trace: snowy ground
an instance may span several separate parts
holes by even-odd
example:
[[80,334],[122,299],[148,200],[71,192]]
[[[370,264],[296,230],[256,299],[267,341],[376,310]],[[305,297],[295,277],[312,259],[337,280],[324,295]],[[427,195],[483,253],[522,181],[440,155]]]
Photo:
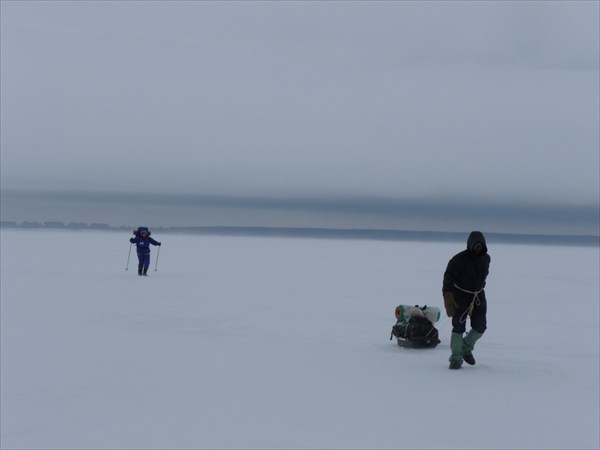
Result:
[[455,243],[427,243],[155,235],[163,243],[156,273],[154,248],[150,278],[137,277],[133,252],[129,271],[125,271],[130,236],[109,232],[1,230],[1,447],[8,448],[465,448],[598,449],[599,443],[599,248],[496,245],[489,241],[492,264],[488,280],[489,328],[476,349],[477,366],[448,371],[450,324],[445,317],[437,324],[443,342],[436,349],[406,350],[389,340],[396,305],[403,303],[441,306],[441,276],[449,258],[464,247]]

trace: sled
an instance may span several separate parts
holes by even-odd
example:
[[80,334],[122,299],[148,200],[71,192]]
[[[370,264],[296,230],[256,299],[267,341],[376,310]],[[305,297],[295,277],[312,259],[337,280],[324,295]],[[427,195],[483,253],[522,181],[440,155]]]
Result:
[[439,320],[440,316],[440,309],[435,307],[399,305],[395,311],[397,321],[392,330],[390,340],[396,337],[399,346],[411,348],[434,348],[440,343],[438,331],[433,324]]

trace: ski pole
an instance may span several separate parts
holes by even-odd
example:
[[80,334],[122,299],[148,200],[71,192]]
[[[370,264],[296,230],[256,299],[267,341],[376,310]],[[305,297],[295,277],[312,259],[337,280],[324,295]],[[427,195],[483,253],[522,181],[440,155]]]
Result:
[[127,262],[127,264],[125,269],[127,272],[128,268],[130,259],[131,249],[133,245],[134,244],[130,244],[128,257]]
[[158,247],[156,259],[155,264],[155,273],[157,270],[158,260],[161,246],[159,245]]

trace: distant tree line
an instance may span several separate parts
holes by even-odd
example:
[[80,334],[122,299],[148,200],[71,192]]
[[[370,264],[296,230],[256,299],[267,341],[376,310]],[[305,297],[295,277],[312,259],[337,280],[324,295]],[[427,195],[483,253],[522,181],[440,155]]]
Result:
[[15,221],[0,221],[0,227],[5,228],[17,228],[34,229],[38,228],[51,229],[87,230],[93,229],[96,230],[118,230],[129,229],[129,227],[112,227],[105,223],[93,223],[73,222],[65,224],[65,223],[57,221],[47,221],[43,222],[31,221],[24,221],[19,223]]
[[[189,227],[149,227],[157,233],[198,234],[205,235],[234,236],[277,237],[336,239],[357,239],[399,241],[452,242],[464,242],[469,232],[441,232],[371,229],[340,229],[306,228],[227,226],[191,226]],[[486,233],[488,244],[502,243],[551,245],[564,245],[591,246],[600,247],[600,235],[544,235],[495,233]],[[33,221],[26,221],[18,223],[14,221],[0,221],[0,227],[5,228],[32,229],[98,230],[131,232],[134,228],[130,226],[120,226],[116,227],[103,223],[89,223],[73,222],[66,224],[62,222],[52,221],[39,222]]]

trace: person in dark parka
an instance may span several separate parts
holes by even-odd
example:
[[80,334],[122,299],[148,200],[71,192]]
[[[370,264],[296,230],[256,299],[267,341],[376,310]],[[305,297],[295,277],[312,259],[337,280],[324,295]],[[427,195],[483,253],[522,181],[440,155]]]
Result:
[[[452,323],[450,369],[459,369],[462,365],[463,360],[470,365],[474,365],[473,349],[476,341],[482,336],[487,327],[486,315],[487,311],[487,302],[484,290],[491,260],[483,233],[474,230],[469,236],[467,243],[467,249],[457,254],[449,261],[444,275],[442,288],[445,308],[448,317],[452,317]],[[466,322],[469,317],[471,328],[465,336]]]
[[133,230],[134,237],[130,239],[130,243],[136,244],[137,255],[139,260],[138,269],[138,275],[142,276],[147,276],[147,271],[150,264],[150,244],[156,246],[160,246],[162,242],[158,242],[150,237],[150,231],[145,227],[139,227],[138,230]]

